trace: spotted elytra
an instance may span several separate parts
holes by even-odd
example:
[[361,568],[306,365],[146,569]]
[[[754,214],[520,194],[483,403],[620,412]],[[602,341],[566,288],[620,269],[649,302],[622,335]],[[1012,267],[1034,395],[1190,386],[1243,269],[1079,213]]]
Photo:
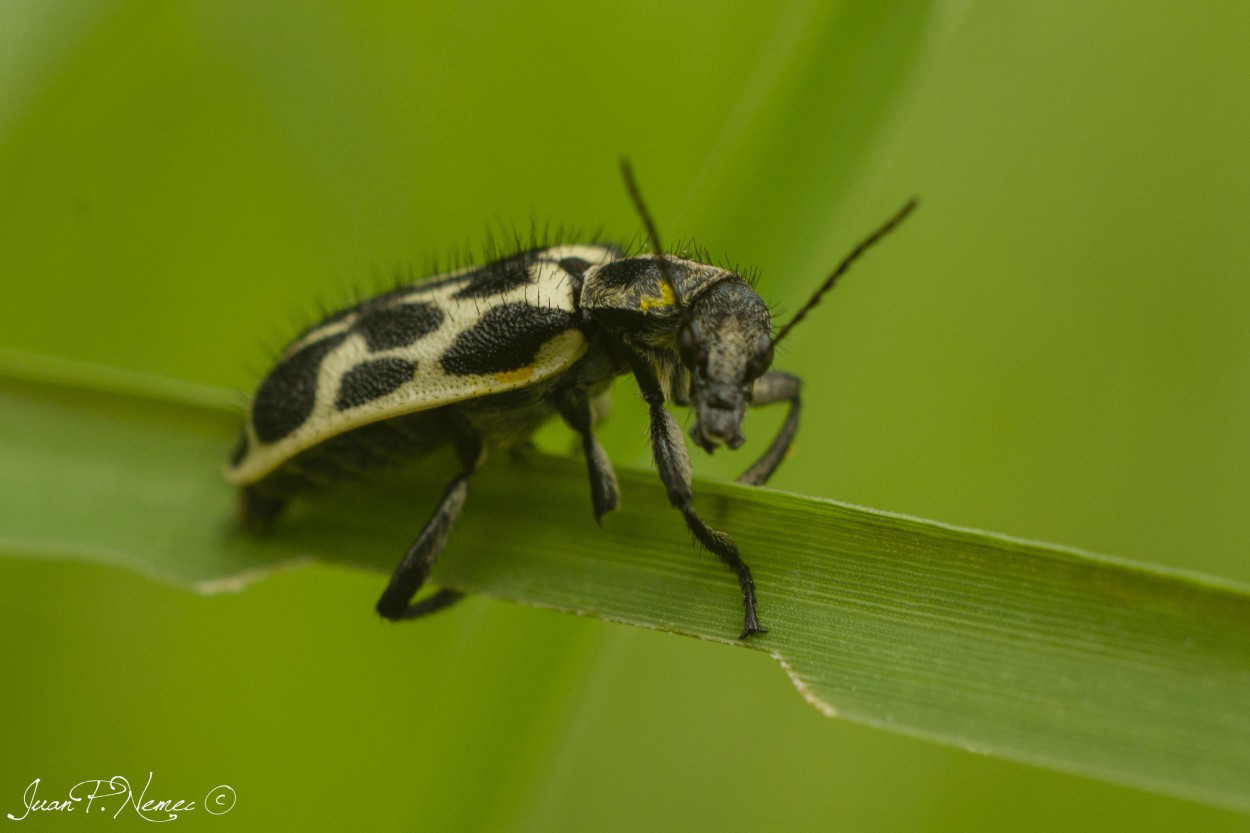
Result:
[[[465,503],[469,481],[490,452],[522,442],[556,413],[580,436],[588,468],[593,511],[597,519],[619,504],[619,492],[611,462],[594,436],[594,406],[617,375],[632,373],[649,407],[653,457],[671,502],[697,540],[736,573],[745,610],[741,638],[766,632],[758,617],[754,580],[730,535],[705,525],[693,508],[690,458],[679,426],[665,403],[693,408],[692,440],[710,453],[720,444],[736,450],[744,441],[742,426],[747,406],[788,402],[788,415],[773,442],[737,482],[761,486],[774,473],[795,438],[800,410],[800,378],[770,368],[775,345],[805,316],[860,254],[896,227],[916,206],[914,199],[849,253],[792,319],[774,335],[768,307],[747,281],[734,272],[671,254],[631,256],[611,245],[563,245],[527,250],[494,262],[402,286],[331,315],[289,344],[256,391],[227,470],[227,480],[240,488],[240,518],[246,528],[268,529],[294,495],[368,474],[451,444],[462,468],[399,563],[376,607],[389,620],[415,619],[446,607],[463,597],[460,591],[444,587],[414,602]],[[652,252],[664,251],[626,162],[621,164],[626,186],[646,228]]]

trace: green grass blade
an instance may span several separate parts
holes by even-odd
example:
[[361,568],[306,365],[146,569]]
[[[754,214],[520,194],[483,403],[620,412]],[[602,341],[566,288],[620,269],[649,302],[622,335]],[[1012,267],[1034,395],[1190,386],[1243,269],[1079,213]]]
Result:
[[[732,532],[757,575],[762,617],[772,632],[748,644],[778,658],[808,701],[830,714],[1003,757],[1241,810],[1250,810],[1250,593],[1229,583],[816,499],[722,484],[698,483],[698,505],[708,522]],[[231,494],[219,475],[237,417],[233,396],[207,389],[10,354],[0,354],[0,548],[5,554],[93,560],[119,564],[171,581],[208,588],[310,558],[388,572],[441,490],[444,461],[294,507],[271,536],[257,540],[234,531]],[[695,549],[652,472],[620,472],[625,506],[598,529],[591,519],[583,469],[576,460],[536,456],[521,461],[495,460],[473,484],[471,500],[439,567],[438,581],[478,593],[731,643],[741,620],[738,593],[729,572]]]

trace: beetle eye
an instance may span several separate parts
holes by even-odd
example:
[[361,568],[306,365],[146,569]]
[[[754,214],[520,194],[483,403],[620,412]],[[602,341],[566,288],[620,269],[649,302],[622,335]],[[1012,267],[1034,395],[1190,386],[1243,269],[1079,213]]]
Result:
[[747,364],[748,373],[750,377],[757,378],[763,375],[771,366],[774,355],[772,340],[764,340],[763,345],[758,345]]

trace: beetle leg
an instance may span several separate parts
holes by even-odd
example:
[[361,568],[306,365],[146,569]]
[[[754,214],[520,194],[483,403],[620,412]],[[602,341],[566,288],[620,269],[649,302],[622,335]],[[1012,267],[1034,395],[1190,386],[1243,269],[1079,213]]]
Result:
[[763,485],[777,469],[791,447],[797,431],[801,407],[800,396],[801,380],[795,375],[781,371],[769,371],[755,381],[752,406],[766,405],[778,402],[789,402],[789,408],[785,421],[770,446],[758,460],[737,479],[738,483],[756,486]]
[[461,592],[444,588],[416,603],[410,601],[425,582],[465,502],[468,483],[483,459],[483,449],[480,437],[466,435],[459,444],[458,450],[463,469],[448,485],[436,509],[393,573],[390,582],[375,607],[380,615],[393,621],[418,618],[449,606],[464,596]]
[[735,571],[741,589],[744,611],[744,624],[740,638],[744,639],[752,634],[768,632],[758,620],[754,580],[749,567],[740,557],[736,544],[729,535],[706,525],[694,511],[690,459],[683,434],[674,417],[665,407],[663,393],[653,373],[643,358],[631,354],[631,366],[650,410],[650,432],[654,460],[672,505],[681,511],[688,527],[699,542]]
[[617,480],[610,459],[594,435],[591,402],[584,390],[570,391],[558,398],[557,407],[564,421],[581,436],[583,450],[587,463],[595,520],[600,523],[603,515],[619,506],[620,498]]
[[263,494],[253,486],[245,486],[239,491],[238,514],[239,521],[242,528],[265,533],[271,528],[286,506],[286,499],[273,498]]

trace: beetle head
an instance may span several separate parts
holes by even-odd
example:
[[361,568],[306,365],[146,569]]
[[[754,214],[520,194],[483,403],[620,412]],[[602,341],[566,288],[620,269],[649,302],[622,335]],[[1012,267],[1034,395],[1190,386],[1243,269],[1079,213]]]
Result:
[[690,376],[690,400],[697,419],[690,437],[710,453],[720,443],[734,450],[743,444],[742,424],[746,409],[751,400],[755,380],[768,370],[773,356],[770,313],[766,304],[746,282],[736,277],[732,280],[721,281],[701,294],[691,303],[686,320],[679,331],[677,341],[679,355]]

